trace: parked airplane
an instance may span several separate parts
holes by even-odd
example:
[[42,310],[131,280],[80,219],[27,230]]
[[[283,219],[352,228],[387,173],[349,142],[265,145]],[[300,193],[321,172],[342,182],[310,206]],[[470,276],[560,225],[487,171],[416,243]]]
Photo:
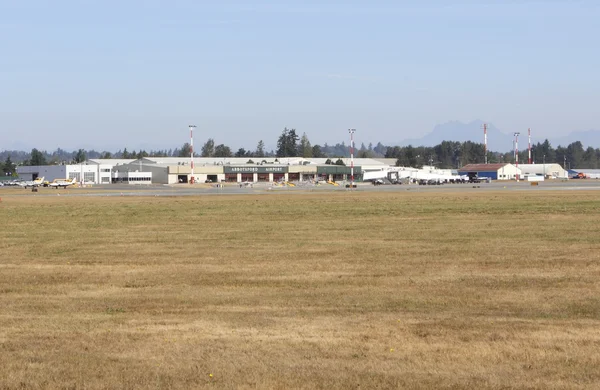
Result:
[[54,189],[61,188],[66,188],[77,183],[74,177],[70,179],[56,179],[52,182],[47,185],[49,187],[56,188]]
[[44,178],[45,177],[39,177],[34,180],[30,181],[23,181],[18,183],[18,185],[23,187],[26,188],[34,188],[39,186],[43,184]]

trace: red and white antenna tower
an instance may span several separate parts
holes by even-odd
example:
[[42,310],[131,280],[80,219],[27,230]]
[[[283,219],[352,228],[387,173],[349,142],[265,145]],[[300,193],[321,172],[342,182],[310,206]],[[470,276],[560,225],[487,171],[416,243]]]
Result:
[[488,162],[487,149],[487,129],[488,125],[485,123],[483,124],[484,136],[484,159],[486,165]]
[[351,172],[351,187],[350,185],[351,191],[354,187],[354,162],[353,158],[354,154],[354,143],[353,134],[354,134],[356,130],[354,129],[349,129],[350,137],[350,144]]
[[531,128],[529,128],[528,131],[528,164],[532,164],[531,147]]
[[191,173],[190,184],[194,184],[195,183],[194,170],[194,161],[193,140],[193,129],[197,126],[193,125],[189,125],[190,133],[190,161]]
[[514,133],[515,139],[515,159],[517,171],[516,176],[516,180],[519,181],[520,177],[518,176],[520,176],[518,172],[518,156],[519,158],[518,151],[518,137],[520,134],[520,132],[516,132]]

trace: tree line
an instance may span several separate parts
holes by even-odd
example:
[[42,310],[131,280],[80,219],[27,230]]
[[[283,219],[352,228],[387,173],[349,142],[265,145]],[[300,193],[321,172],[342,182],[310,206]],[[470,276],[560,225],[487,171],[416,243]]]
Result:
[[[355,158],[384,158],[395,159],[397,166],[421,167],[427,165],[448,169],[456,169],[468,164],[485,162],[484,144],[469,141],[465,142],[444,141],[434,147],[418,146],[386,146],[379,142],[375,145],[361,143],[360,147],[355,146]],[[350,147],[344,142],[331,145],[326,144],[320,145],[311,143],[305,132],[300,136],[296,129],[284,128],[277,140],[277,150],[266,151],[264,140],[260,140],[253,149],[239,148],[236,152],[223,143],[218,144],[210,137],[193,155],[201,157],[246,157],[250,158],[279,157],[327,158],[334,163],[339,163],[341,158],[350,157]],[[0,151],[0,173],[12,174],[17,164],[32,165],[77,164],[91,158],[106,159],[112,158],[131,159],[139,159],[145,157],[191,157],[191,145],[186,142],[180,148],[148,151],[123,149],[113,152],[78,149],[70,153],[60,148],[51,153],[33,148],[30,153],[19,151]],[[532,159],[534,163],[558,163],[568,168],[600,168],[600,149],[584,148],[581,142],[577,141],[565,146],[552,147],[549,140],[532,145]],[[487,163],[515,163],[514,151],[501,152],[487,151]],[[528,163],[528,150],[520,150],[519,155],[519,163]]]
[[[410,145],[402,147],[396,146],[387,148],[385,157],[396,159],[396,166],[411,166],[416,167],[426,165],[431,165],[441,168],[459,168],[468,164],[485,163],[485,153],[484,144],[467,141],[463,142],[444,141],[434,147],[414,147]],[[580,141],[574,142],[565,147],[561,146],[554,148],[546,138],[544,142],[533,144],[531,153],[532,163],[538,164],[549,163],[557,163],[566,168],[596,169],[600,168],[600,149],[591,147],[585,149]],[[500,152],[487,151],[487,163],[516,163],[514,151]],[[529,150],[519,150],[518,157],[519,164],[528,164]]]

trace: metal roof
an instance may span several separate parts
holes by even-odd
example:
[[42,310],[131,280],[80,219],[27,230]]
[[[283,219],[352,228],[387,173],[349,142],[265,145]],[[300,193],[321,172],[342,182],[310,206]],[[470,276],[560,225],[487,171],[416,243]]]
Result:
[[469,171],[474,172],[495,172],[503,168],[512,164],[502,163],[495,163],[493,164],[469,164],[458,169],[459,172],[465,172]]
[[88,159],[86,162],[92,163],[100,165],[114,165],[112,166],[128,164],[134,161],[138,161],[135,159]]
[[574,172],[588,174],[600,174],[600,169],[580,169],[574,168],[570,170],[569,171],[569,172],[573,171]]
[[[216,157],[210,158],[194,157],[194,163],[196,166],[209,165],[247,165],[248,161],[252,160],[255,165],[259,165],[263,161],[269,164],[280,165],[324,165],[328,159],[335,163],[339,158],[313,158],[291,157],[230,157],[220,158]],[[170,157],[143,157],[144,164],[171,165],[186,165],[190,163],[190,158]],[[354,158],[354,164],[364,166],[388,166],[377,159],[364,158]],[[350,158],[341,158],[345,165],[350,166]]]

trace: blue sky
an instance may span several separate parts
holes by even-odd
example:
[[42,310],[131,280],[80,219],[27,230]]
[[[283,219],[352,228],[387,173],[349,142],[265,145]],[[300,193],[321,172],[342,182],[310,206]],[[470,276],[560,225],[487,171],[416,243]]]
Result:
[[229,146],[254,148],[259,138],[272,147],[285,125],[306,133],[314,144],[346,141],[348,127],[357,128],[356,142],[395,142],[424,135],[437,124],[453,120],[468,122],[477,119],[489,121],[507,133],[533,128],[540,137],[560,136],[575,130],[598,128],[597,106],[600,99],[600,54],[597,47],[600,34],[600,1],[412,1],[338,1],[324,0],[254,1],[150,0],[144,1],[82,0],[78,1],[0,0],[0,150],[14,147],[52,149],[94,148],[98,149],[178,147],[187,140],[189,123],[197,124],[196,145],[210,137]]

